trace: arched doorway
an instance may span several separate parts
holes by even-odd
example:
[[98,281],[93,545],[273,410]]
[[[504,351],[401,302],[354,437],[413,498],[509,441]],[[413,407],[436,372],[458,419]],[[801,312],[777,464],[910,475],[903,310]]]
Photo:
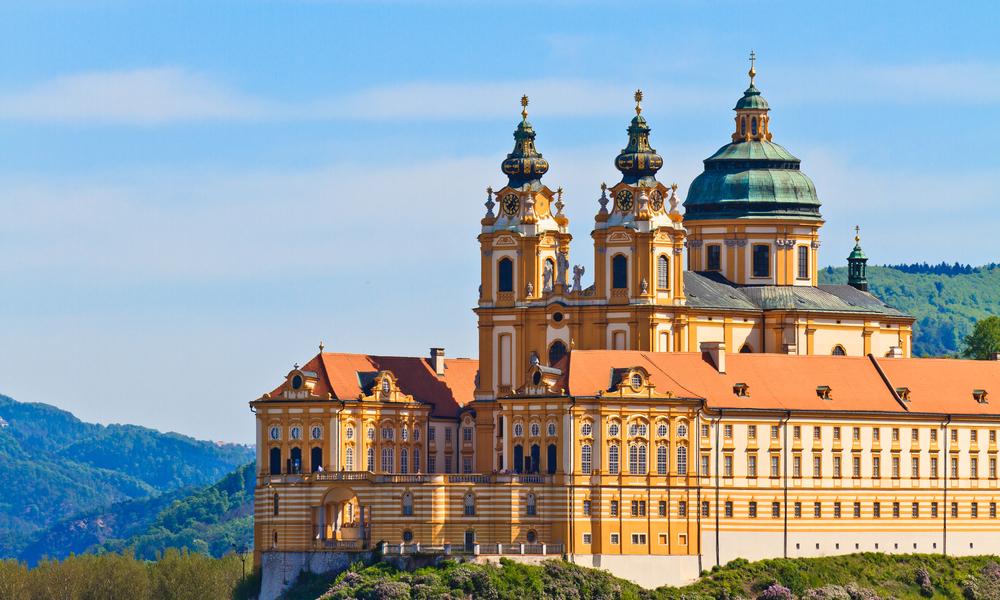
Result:
[[514,446],[514,454],[513,467],[515,472],[519,473],[523,472],[524,462],[524,453],[522,445],[518,444]]
[[355,548],[365,547],[369,539],[370,528],[369,517],[369,508],[360,504],[357,495],[349,488],[336,488],[329,491],[323,499],[322,506],[318,507],[314,520],[314,539],[333,547],[340,546]]
[[531,447],[531,458],[530,473],[539,473],[540,457],[540,446],[534,443]]
[[547,474],[554,474],[556,471],[556,463],[557,449],[555,444],[549,444],[547,447]]

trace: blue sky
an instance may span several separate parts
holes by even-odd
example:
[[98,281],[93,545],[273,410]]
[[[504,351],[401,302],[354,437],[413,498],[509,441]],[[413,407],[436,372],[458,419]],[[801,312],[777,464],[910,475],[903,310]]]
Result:
[[601,181],[617,182],[612,160],[625,141],[634,88],[643,88],[653,142],[666,161],[659,179],[678,182],[682,196],[704,159],[728,140],[734,103],[746,86],[747,54],[752,47],[759,55],[757,84],[771,105],[773,139],[801,158],[825,205],[821,263],[841,265],[850,248],[852,225],[862,225],[865,249],[874,262],[958,261],[976,264],[998,260],[1000,49],[995,30],[1000,11],[993,3],[889,2],[825,3],[780,2],[529,3],[254,1],[157,2],[38,1],[0,3],[0,390],[21,400],[50,402],[94,421],[136,423],[213,439],[250,442],[253,429],[246,402],[274,386],[294,362],[309,359],[321,339],[329,350],[422,355],[429,346],[444,345],[449,355],[474,356],[476,335],[473,313],[478,274],[477,229],[487,186],[504,184],[497,166],[511,147],[522,92],[529,94],[538,146],[550,163],[549,187],[563,186],[574,239],[571,262],[591,264],[590,231]]

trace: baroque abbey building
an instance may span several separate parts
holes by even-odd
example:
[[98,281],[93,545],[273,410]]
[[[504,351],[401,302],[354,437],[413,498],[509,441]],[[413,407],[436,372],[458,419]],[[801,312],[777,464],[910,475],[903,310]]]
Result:
[[656,179],[664,163],[652,146],[639,91],[625,149],[613,160],[622,180],[602,189],[593,221],[593,263],[572,267],[563,194],[542,182],[549,165],[536,148],[525,99],[513,150],[501,164],[507,184],[489,193],[480,227],[481,279],[478,301],[479,358],[448,358],[440,347],[421,358],[321,352],[291,371],[276,389],[251,402],[257,426],[256,560],[269,572],[310,567],[383,544],[386,553],[445,553],[532,559],[552,555],[607,570],[649,586],[688,581],[703,570],[736,558],[797,557],[866,551],[967,553],[1000,553],[997,482],[1000,362],[910,358],[913,319],[869,294],[860,242],[849,255],[849,285],[818,285],[820,201],[798,158],[773,141],[768,104],[755,86],[752,67],[749,87],[736,103],[732,138],[706,160],[681,206],[675,187]]

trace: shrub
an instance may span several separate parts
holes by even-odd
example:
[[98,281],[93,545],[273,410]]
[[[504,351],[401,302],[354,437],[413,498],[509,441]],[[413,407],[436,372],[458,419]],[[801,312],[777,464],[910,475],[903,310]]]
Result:
[[766,588],[758,595],[757,600],[794,600],[794,596],[789,588],[783,586],[776,582]]

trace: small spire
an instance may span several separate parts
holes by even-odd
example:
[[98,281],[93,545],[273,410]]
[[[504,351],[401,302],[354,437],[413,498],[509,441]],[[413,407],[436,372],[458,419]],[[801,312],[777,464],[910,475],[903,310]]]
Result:
[[527,111],[527,107],[529,103],[529,99],[526,94],[522,95],[521,102],[522,110],[521,112],[522,118],[526,120],[528,115]]
[[750,64],[750,68],[748,73],[750,80],[750,86],[754,85],[754,80],[756,73],[755,66],[756,56],[755,51],[751,50],[749,58]]
[[325,347],[323,341],[320,341],[319,344],[319,352],[321,353],[323,352]]
[[634,94],[634,97],[636,104],[635,110],[637,115],[641,114],[642,109],[641,104],[643,97],[643,93],[641,89],[637,89]]
[[856,244],[860,244],[860,228],[857,224],[854,229],[855,231],[855,240]]

